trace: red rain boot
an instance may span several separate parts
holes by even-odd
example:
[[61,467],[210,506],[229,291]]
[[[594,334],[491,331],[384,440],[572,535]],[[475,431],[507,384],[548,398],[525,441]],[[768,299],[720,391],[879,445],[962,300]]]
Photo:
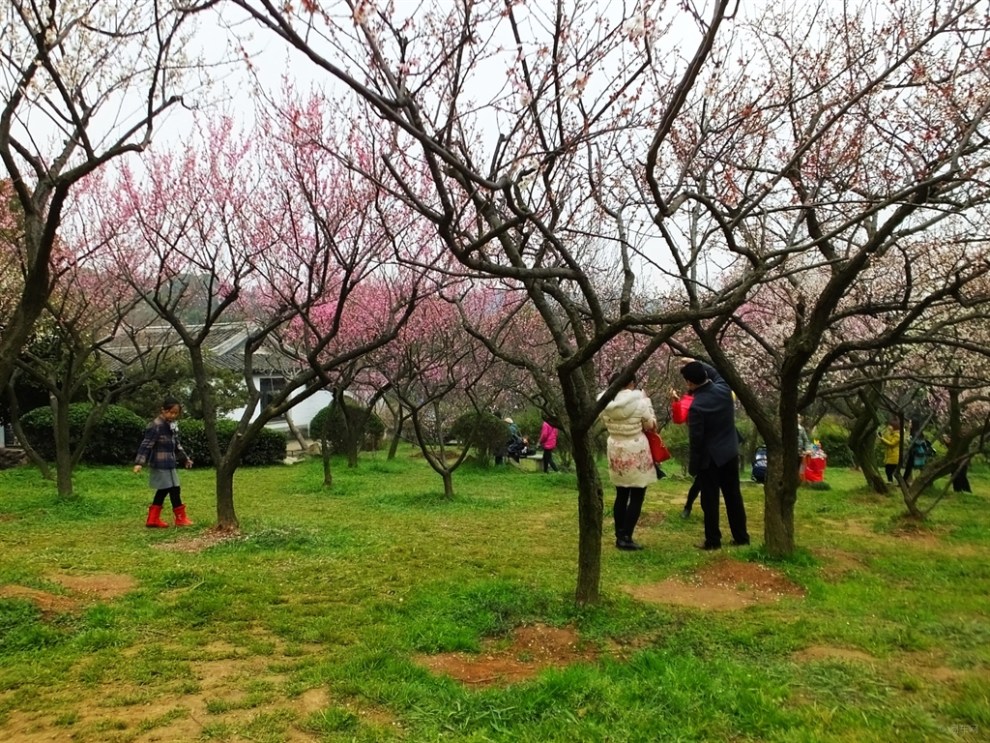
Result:
[[190,526],[195,525],[186,517],[186,507],[184,504],[173,508],[175,520],[175,527],[186,526]]
[[162,506],[158,505],[151,505],[149,508],[148,517],[146,523],[146,527],[151,528],[168,528],[168,524],[161,520],[161,516]]

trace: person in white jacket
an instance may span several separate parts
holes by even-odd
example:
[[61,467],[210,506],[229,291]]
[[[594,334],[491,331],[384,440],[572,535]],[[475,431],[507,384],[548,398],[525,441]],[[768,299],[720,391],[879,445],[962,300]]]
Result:
[[634,377],[604,409],[600,417],[608,432],[607,451],[610,479],[617,490],[613,510],[617,548],[623,550],[638,550],[643,548],[633,540],[633,533],[640,515],[647,486],[657,480],[653,459],[644,431],[656,429],[656,418],[650,398],[641,390],[636,388],[636,381]]

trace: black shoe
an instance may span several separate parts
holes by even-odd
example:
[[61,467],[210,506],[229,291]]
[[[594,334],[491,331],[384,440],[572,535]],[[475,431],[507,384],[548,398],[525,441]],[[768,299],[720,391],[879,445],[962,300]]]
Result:
[[746,538],[745,540],[737,540],[733,539],[730,544],[733,546],[750,546],[750,539]]
[[644,549],[643,546],[635,542],[631,539],[626,538],[616,539],[616,547],[621,550],[628,551],[636,551]]
[[689,508],[684,508],[681,514],[681,518],[686,520],[690,518],[691,514],[691,509]]
[[703,542],[696,545],[697,549],[707,551],[709,551],[721,549],[721,545],[716,545],[710,544],[706,542]]

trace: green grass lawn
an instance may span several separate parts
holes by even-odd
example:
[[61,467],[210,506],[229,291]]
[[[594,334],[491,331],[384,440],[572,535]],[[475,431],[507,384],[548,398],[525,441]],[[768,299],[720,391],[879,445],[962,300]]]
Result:
[[[243,534],[228,541],[211,540],[213,472],[183,472],[183,494],[196,527],[153,531],[142,527],[150,492],[128,468],[81,469],[74,502],[59,502],[52,486],[30,469],[0,472],[0,740],[9,741],[792,741],[978,741],[990,738],[990,476],[978,467],[971,477],[976,494],[950,495],[921,527],[905,528],[900,500],[868,494],[858,473],[829,469],[827,491],[801,490],[797,507],[798,556],[786,563],[767,563],[757,547],[762,530],[762,491],[754,483],[743,486],[755,546],[706,554],[691,547],[701,538],[700,508],[688,522],[678,518],[688,481],[671,476],[650,489],[637,539],[648,548],[639,553],[619,552],[604,540],[601,605],[581,608],[573,604],[578,540],[574,476],[465,466],[455,474],[455,500],[443,501],[440,479],[406,449],[391,463],[382,454],[366,455],[356,470],[335,462],[335,487],[325,491],[319,461],[238,472],[235,499]],[[582,660],[548,667],[513,683],[465,683],[427,669],[423,657],[454,651],[484,661],[522,627],[565,628],[574,633]],[[725,612],[633,598],[632,589],[678,579],[687,582],[719,561],[765,564],[804,592]]]

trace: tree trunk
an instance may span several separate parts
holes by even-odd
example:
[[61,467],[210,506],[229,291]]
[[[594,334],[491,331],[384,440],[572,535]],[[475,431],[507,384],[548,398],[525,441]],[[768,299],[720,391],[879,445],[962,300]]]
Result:
[[[888,484],[878,469],[876,462],[876,425],[875,408],[867,404],[863,407],[863,412],[854,419],[850,428],[849,445],[854,461],[861,471],[868,485],[874,492],[885,495],[889,494]],[[860,396],[866,401],[865,395]]]
[[292,419],[290,412],[287,412],[283,415],[290,433],[299,445],[301,449],[305,452],[308,445],[308,443],[299,430]]
[[401,436],[401,421],[397,423],[392,435],[387,456],[387,460],[393,460],[396,455]]
[[764,533],[765,549],[772,558],[790,557],[795,551],[794,513],[800,479],[799,474],[801,455],[798,442],[798,424],[797,385],[785,385],[787,377],[782,374],[781,393],[776,416],[779,433],[774,432],[764,433],[768,457],[767,479],[765,485],[765,512]]
[[[328,489],[332,487],[333,483],[333,479],[331,463],[331,447],[329,439],[330,417],[331,409],[325,417],[324,417],[320,432],[321,456],[323,468],[323,486]],[[330,406],[340,403],[336,403],[337,398],[335,396]]]
[[567,412],[573,460],[577,479],[578,499],[578,571],[575,598],[579,605],[597,604],[600,599],[603,499],[602,486],[599,478],[591,430],[595,421],[593,414],[596,400],[593,385],[593,371],[586,367],[568,372],[559,372],[558,377],[561,385],[563,402]]
[[578,571],[575,598],[578,604],[584,605],[598,603],[600,596],[601,560],[603,509],[603,494],[595,459],[590,431],[572,431],[572,450],[578,490],[578,522],[579,530],[578,553]]
[[237,460],[234,456],[223,457],[223,462],[218,463],[216,471],[217,524],[217,529],[221,531],[235,532],[239,531],[239,524],[234,507],[234,493],[233,480],[236,467],[228,463]]
[[71,459],[71,453],[67,454],[59,451],[56,456],[56,485],[59,498],[70,499],[74,497],[73,476],[73,469]]
[[47,461],[37,453],[25,433],[21,424],[19,406],[12,382],[7,387],[8,399],[11,424],[15,435],[29,461],[38,468],[43,479],[48,480],[52,479],[51,469]]
[[73,465],[69,425],[69,406],[53,397],[51,404],[54,414],[54,427],[56,483],[58,497],[68,499],[74,497],[73,482]]
[[321,441],[321,454],[323,469],[323,486],[328,489],[332,488],[333,482],[333,476],[331,463],[330,444],[325,436]]
[[452,472],[448,469],[445,468],[441,473],[443,483],[445,500],[453,500],[454,494]]
[[[787,557],[793,554],[795,547],[794,520],[794,506],[796,502],[797,478],[797,465],[794,461],[794,457],[788,457],[777,447],[768,446],[768,460],[766,481],[764,486],[765,496],[764,537],[766,550],[769,555],[776,558]],[[796,454],[796,441],[794,447]]]

